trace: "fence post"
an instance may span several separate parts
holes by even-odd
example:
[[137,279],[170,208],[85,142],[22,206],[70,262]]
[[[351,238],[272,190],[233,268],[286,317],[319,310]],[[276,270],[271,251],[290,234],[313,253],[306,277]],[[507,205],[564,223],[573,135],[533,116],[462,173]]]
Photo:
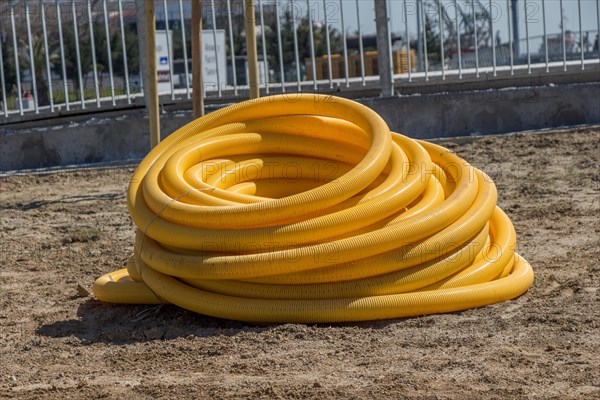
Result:
[[519,27],[519,7],[518,0],[511,0],[512,10],[511,18],[512,16],[513,40],[514,45],[513,49],[514,55],[512,56],[516,59],[518,58],[520,51],[520,45],[519,38],[520,40]]
[[245,0],[245,21],[246,43],[248,61],[248,79],[250,98],[253,99],[260,97],[258,70],[258,68],[256,34],[255,23],[255,10],[253,0]]
[[157,73],[156,44],[155,7],[154,0],[145,0],[146,43],[148,72],[147,79],[148,84],[145,88],[148,92],[149,107],[150,135],[151,148],[154,148],[160,141],[160,124],[159,105],[158,90]]
[[[148,60],[147,47],[147,34],[145,20],[145,0],[136,0],[136,13],[138,41],[139,60]],[[144,62],[139,62],[139,74],[143,90],[145,110],[149,111],[149,96],[148,89],[149,85],[148,78],[148,64]]]
[[202,0],[192,0],[192,17],[191,21],[192,35],[192,96],[194,118],[198,118],[204,115],[204,92],[202,62]]
[[387,6],[387,0],[375,0],[375,17],[377,33],[377,45],[378,65],[381,91],[381,95],[385,97],[393,96],[394,90],[393,85],[390,50],[391,43],[390,42]]
[[[425,63],[423,56],[423,37],[422,30],[425,27],[422,27],[421,10],[421,3],[417,2],[415,4],[416,11],[417,39],[417,63],[418,71],[423,71]],[[406,17],[408,22],[408,14]]]

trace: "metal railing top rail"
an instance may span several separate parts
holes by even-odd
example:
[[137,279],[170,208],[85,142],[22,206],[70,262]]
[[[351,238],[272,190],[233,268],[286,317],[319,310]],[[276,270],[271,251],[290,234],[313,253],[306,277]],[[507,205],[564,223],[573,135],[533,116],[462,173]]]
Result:
[[[387,0],[387,21],[372,21],[374,0],[256,0],[260,87],[267,94],[300,91],[324,91],[340,88],[359,90],[363,87],[377,85],[379,78],[376,28],[386,23],[390,30],[383,46],[391,56],[392,84],[451,79],[467,79],[521,73],[583,70],[599,63],[600,0],[571,0],[567,9],[563,1],[525,0]],[[136,8],[133,0],[12,0],[0,3],[0,124],[31,115],[49,116],[71,110],[105,110],[114,107],[140,106],[143,100],[139,47],[144,45],[144,37],[138,37]],[[238,101],[248,97],[242,0],[204,1],[203,61],[206,98]],[[191,92],[190,61],[191,48],[190,5],[188,0],[156,0],[159,89],[162,101],[188,100]]]

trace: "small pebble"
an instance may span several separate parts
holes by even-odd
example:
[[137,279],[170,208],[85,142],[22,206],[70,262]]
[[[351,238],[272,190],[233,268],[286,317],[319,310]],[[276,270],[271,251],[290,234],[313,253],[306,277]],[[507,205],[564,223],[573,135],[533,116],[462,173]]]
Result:
[[84,298],[84,297],[88,297],[90,294],[88,290],[80,284],[78,284],[77,287],[77,292],[78,296]]

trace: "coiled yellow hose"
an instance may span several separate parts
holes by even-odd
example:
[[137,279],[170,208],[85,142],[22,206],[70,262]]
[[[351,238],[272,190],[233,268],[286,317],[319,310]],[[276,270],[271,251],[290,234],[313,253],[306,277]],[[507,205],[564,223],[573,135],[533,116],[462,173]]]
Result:
[[532,285],[533,273],[529,264],[515,253],[516,237],[511,220],[496,206],[497,190],[490,178],[445,148],[392,133],[379,115],[363,105],[341,98],[308,94],[266,97],[233,105],[191,122],[168,137],[146,156],[133,176],[128,191],[128,208],[137,230],[134,253],[126,268],[100,277],[93,286],[95,297],[106,302],[151,304],[172,303],[195,312],[223,318],[255,322],[327,322],[373,320],[462,310],[511,299],[525,292]]

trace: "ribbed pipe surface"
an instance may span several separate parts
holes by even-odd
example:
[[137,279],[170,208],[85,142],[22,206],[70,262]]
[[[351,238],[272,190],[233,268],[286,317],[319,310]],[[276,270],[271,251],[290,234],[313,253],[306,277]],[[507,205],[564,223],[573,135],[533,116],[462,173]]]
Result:
[[491,179],[446,148],[391,132],[382,118],[369,108],[344,98],[300,93],[292,96],[273,96],[236,104],[195,120],[168,137],[148,154],[133,175],[128,192],[128,208],[137,229],[134,253],[125,269],[99,277],[92,289],[99,300],[118,303],[172,303],[195,312],[223,318],[257,322],[330,322],[371,320],[456,311],[512,299],[525,292],[534,281],[531,266],[514,252],[517,238],[511,221],[497,205],[497,191]]

